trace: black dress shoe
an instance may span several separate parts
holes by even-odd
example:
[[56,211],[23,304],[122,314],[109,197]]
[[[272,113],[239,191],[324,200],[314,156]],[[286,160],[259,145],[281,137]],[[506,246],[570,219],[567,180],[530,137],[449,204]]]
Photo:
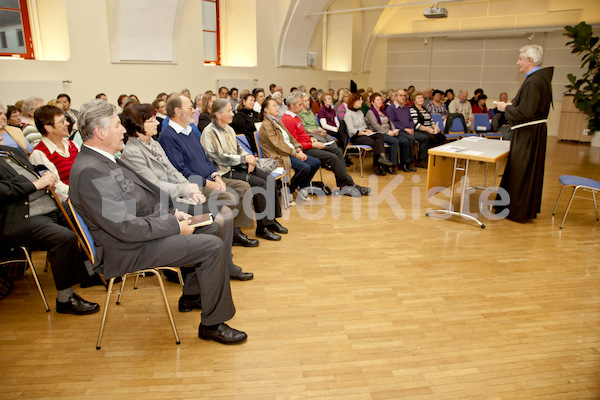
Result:
[[66,302],[62,302],[56,301],[56,310],[58,313],[65,314],[83,315],[95,313],[100,310],[100,306],[96,303],[92,303],[87,301],[83,299],[74,292]]
[[183,295],[179,300],[178,308],[179,312],[190,312],[194,310],[195,309],[202,309],[200,297],[199,295],[198,298],[194,300],[187,300],[183,298]]
[[273,224],[268,225],[268,228],[275,233],[286,234],[288,233],[288,229],[279,224],[280,223],[275,220],[274,220]]
[[403,172],[409,173],[410,172],[414,172],[417,170],[414,168],[412,168],[408,165],[410,164],[404,164],[402,168]]
[[386,174],[385,170],[381,169],[378,169],[374,170],[374,172],[376,175],[382,176],[385,176]]
[[251,273],[240,271],[239,273],[234,275],[232,274],[229,275],[230,279],[232,279],[242,281],[247,281],[253,279],[254,276],[253,273]]
[[394,164],[386,157],[381,157],[381,155],[377,161],[380,164],[382,164],[386,166],[391,166]]
[[233,239],[233,245],[235,246],[252,247],[256,247],[259,245],[259,241],[255,239],[251,239],[247,237],[244,233],[240,232],[239,234],[234,236]]
[[395,168],[394,166],[391,166],[387,168],[387,173],[394,175],[397,175],[397,171],[396,173]]
[[276,241],[277,241],[281,240],[281,236],[277,234],[272,231],[267,227],[264,227],[264,228],[256,230],[256,236],[262,238],[269,240]]
[[201,325],[199,327],[199,338],[207,341],[212,340],[224,344],[228,345],[237,344],[244,342],[247,338],[247,334],[243,332],[230,327],[226,323],[221,323],[216,330],[212,330],[208,329]]
[[358,185],[354,186],[357,188],[362,196],[366,196],[370,194],[371,190],[371,189],[367,187],[363,187]]

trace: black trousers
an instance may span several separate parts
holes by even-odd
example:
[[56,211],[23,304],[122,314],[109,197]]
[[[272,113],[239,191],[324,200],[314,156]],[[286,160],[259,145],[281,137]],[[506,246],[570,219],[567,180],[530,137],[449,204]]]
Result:
[[[267,172],[255,168],[251,173],[232,170],[222,176],[232,179],[241,180],[247,182],[251,187],[253,195],[253,200],[254,210],[256,214],[264,215],[260,218],[257,218],[257,227],[260,228],[273,224],[275,218],[281,217],[281,205],[279,200],[277,186],[274,178]],[[246,210],[244,206],[244,212],[251,216],[251,210]],[[264,193],[266,193],[270,200],[266,197]],[[255,190],[257,188],[261,190]]]
[[334,173],[336,180],[336,185],[340,187],[354,184],[352,177],[347,173],[342,150],[335,145],[328,146],[324,149],[319,149],[311,148],[304,151],[307,155],[320,159],[322,166],[330,170]]
[[23,222],[27,227],[30,233],[30,241],[32,249],[38,249],[47,251],[55,283],[56,289],[61,290],[67,289],[87,279],[89,275],[84,265],[76,234],[69,228],[67,222],[62,214],[58,212],[53,212],[43,215],[30,217]]
[[384,136],[380,133],[375,133],[369,136],[362,135],[364,136],[354,135],[351,139],[352,144],[364,145],[368,145],[372,147],[374,151],[373,154],[373,168],[376,169],[380,167],[378,161],[377,161],[381,154],[385,153],[384,140]]

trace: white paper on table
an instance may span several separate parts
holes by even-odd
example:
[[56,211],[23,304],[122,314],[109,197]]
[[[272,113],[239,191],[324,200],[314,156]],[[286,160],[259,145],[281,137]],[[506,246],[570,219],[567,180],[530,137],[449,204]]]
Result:
[[462,139],[465,140],[471,141],[475,142],[479,142],[487,140],[486,139],[486,138],[475,136],[469,136],[471,137],[466,137]]

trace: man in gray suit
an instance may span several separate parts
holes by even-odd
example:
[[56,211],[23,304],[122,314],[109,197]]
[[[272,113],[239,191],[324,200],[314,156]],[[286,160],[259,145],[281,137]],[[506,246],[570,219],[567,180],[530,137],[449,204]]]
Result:
[[202,311],[199,338],[206,340],[213,340],[225,344],[236,344],[246,340],[247,334],[230,327],[224,323],[235,315],[235,309],[231,295],[224,242],[214,235],[194,234],[194,228],[190,226],[189,215],[174,209],[169,195],[131,170],[126,164],[115,158],[113,154],[122,150],[124,129],[120,122],[114,106],[101,100],[95,100],[84,104],[80,111],[79,118],[80,131],[84,144],[72,167],[70,181],[70,197],[77,212],[83,217],[95,241],[97,258],[96,269],[103,270],[106,279],[146,268],[165,265],[188,268],[183,290],[184,296],[201,297]]

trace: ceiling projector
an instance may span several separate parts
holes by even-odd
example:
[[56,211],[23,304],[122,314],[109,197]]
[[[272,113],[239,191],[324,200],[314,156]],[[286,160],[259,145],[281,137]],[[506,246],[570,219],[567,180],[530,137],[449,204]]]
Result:
[[425,8],[423,13],[424,17],[429,18],[447,18],[448,16],[448,11],[446,8],[442,7],[437,7],[437,3],[436,6],[429,8]]

